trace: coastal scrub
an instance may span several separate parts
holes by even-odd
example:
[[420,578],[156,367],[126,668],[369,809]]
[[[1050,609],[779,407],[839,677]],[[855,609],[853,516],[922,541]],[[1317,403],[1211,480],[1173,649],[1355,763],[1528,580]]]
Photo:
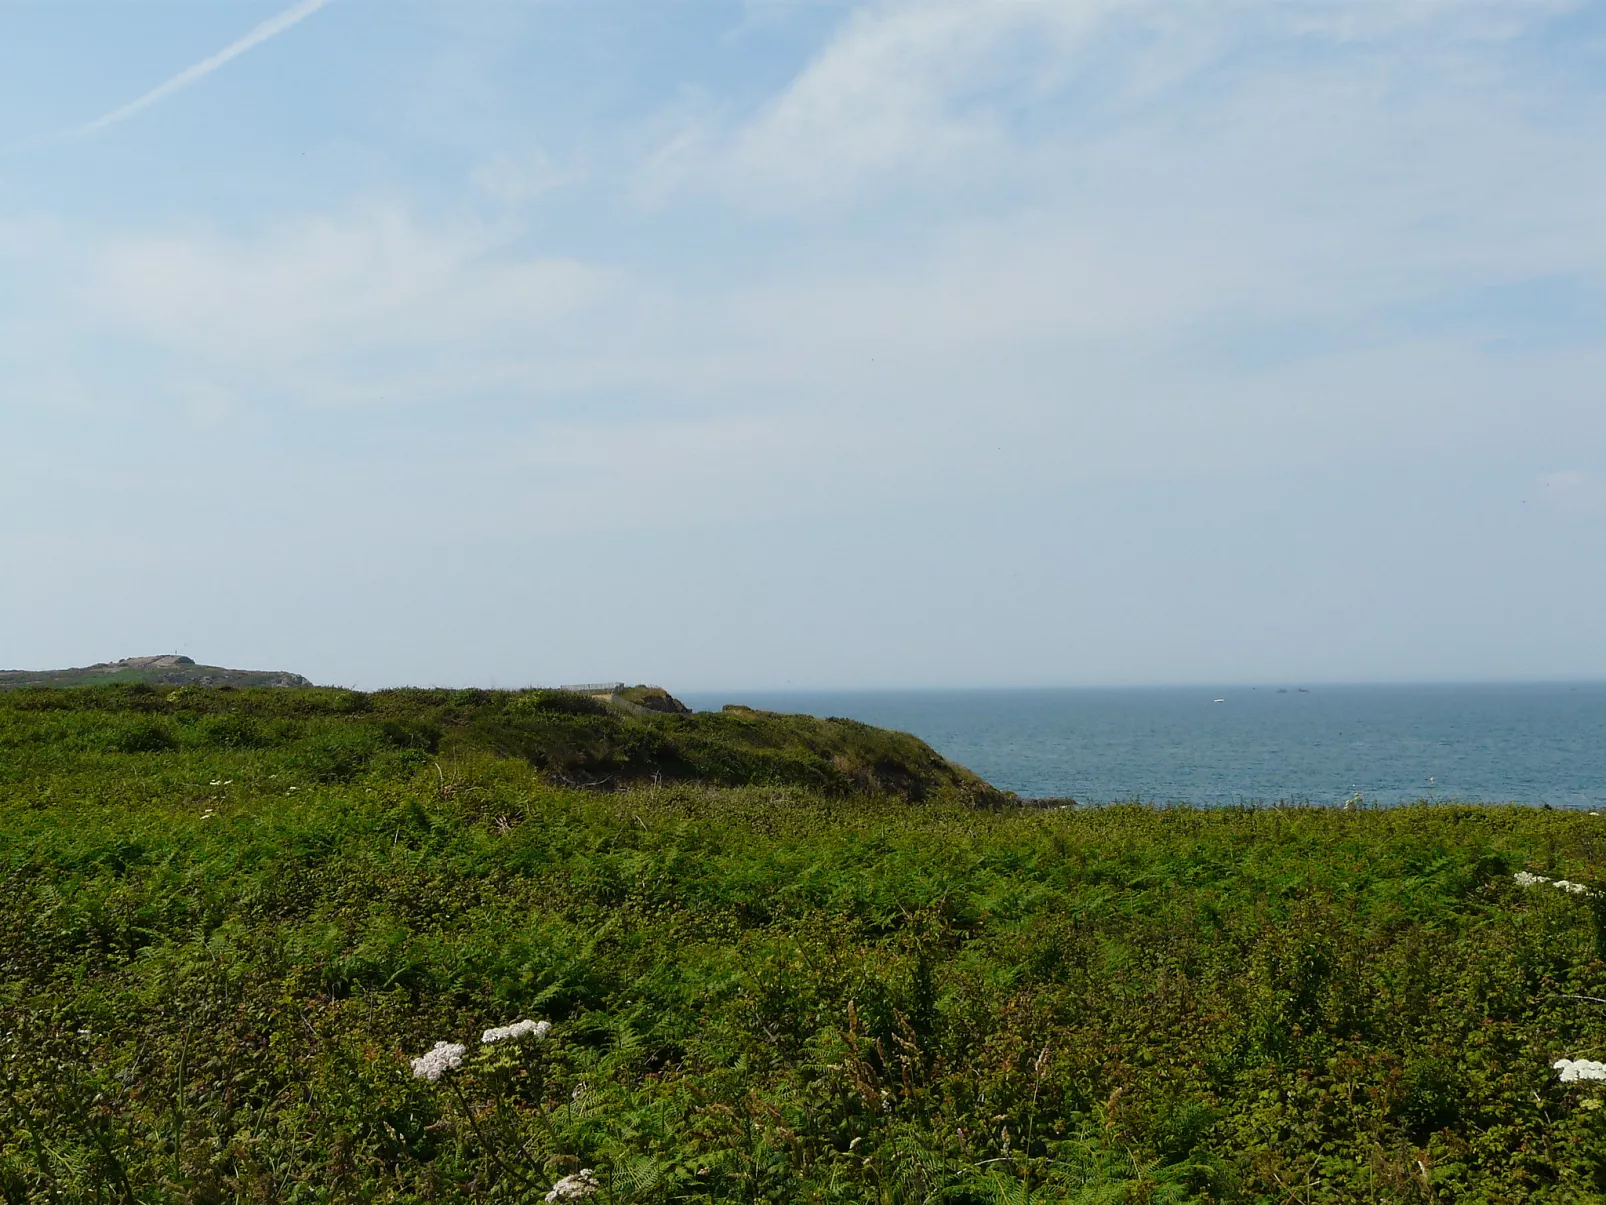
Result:
[[[0,694],[0,1201],[540,1201],[559,1191],[604,1202],[1437,1202],[1596,1202],[1606,1197],[1606,1110],[1600,1106],[1606,1032],[1599,819],[1559,811],[1442,805],[1379,810],[972,806],[944,772],[894,792],[890,769],[812,786],[735,759],[725,779],[574,781],[500,736],[517,699],[482,692],[184,691],[177,699],[116,689]],[[743,747],[786,749],[806,728],[740,716]]]

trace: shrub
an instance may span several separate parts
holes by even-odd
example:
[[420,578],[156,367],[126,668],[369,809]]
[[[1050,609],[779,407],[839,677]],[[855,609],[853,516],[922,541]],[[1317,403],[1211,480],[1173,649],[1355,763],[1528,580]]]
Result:
[[331,783],[349,782],[366,770],[372,757],[383,746],[383,738],[376,729],[365,726],[335,724],[326,726],[295,746],[291,766],[312,781]]
[[157,720],[141,720],[122,725],[116,730],[110,746],[117,752],[131,754],[158,752],[176,748],[178,743],[174,735],[166,724]]
[[255,717],[237,712],[226,712],[219,715],[209,716],[202,720],[198,726],[200,734],[205,743],[222,748],[260,748],[272,742]]

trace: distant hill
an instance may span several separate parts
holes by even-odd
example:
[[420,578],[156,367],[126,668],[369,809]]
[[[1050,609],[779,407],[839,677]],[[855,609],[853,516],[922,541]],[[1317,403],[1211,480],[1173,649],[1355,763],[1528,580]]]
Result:
[[243,670],[198,664],[188,656],[166,655],[134,657],[77,668],[44,671],[0,670],[0,689],[34,686],[66,687],[111,684],[145,684],[154,686],[305,687],[312,684],[301,675],[280,671]]

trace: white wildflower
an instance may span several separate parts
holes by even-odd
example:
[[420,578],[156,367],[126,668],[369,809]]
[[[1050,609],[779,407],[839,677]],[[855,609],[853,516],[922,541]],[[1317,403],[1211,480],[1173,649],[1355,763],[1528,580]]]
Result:
[[1562,1083],[1585,1080],[1606,1080],[1606,1063],[1590,1060],[1571,1060],[1563,1058],[1553,1063],[1553,1067],[1558,1073]]
[[560,1179],[544,1197],[548,1203],[586,1198],[597,1192],[600,1186],[591,1169],[583,1169],[577,1173]]
[[1595,895],[1595,891],[1586,885],[1562,879],[1557,880],[1523,871],[1513,874],[1513,880],[1520,886],[1548,885],[1574,895]]
[[416,1078],[438,1081],[445,1072],[461,1066],[467,1048],[462,1044],[438,1041],[431,1050],[422,1056],[411,1061],[412,1071]]
[[491,1043],[508,1039],[518,1039],[532,1034],[537,1040],[546,1038],[552,1027],[549,1021],[540,1021],[522,1020],[510,1025],[488,1029],[482,1034],[481,1043]]

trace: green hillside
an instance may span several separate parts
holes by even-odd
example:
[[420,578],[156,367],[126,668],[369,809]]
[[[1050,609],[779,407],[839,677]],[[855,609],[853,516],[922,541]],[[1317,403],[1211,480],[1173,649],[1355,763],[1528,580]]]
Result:
[[727,786],[754,785],[796,786],[835,796],[872,792],[910,798],[997,806],[1008,799],[971,772],[949,763],[915,737],[851,721],[728,708],[721,713],[653,712],[633,702],[614,704],[568,691],[392,690],[369,694],[332,688],[238,691],[181,688],[172,690],[136,687],[17,691],[5,699],[1,713],[28,717],[32,735],[13,755],[55,761],[65,755],[157,751],[254,750],[296,766],[312,781],[338,784],[372,773],[407,774],[425,765],[484,755],[519,760],[557,784],[612,789],[638,784],[688,781]]
[[1606,839],[1599,816],[1516,808],[1414,807],[1383,811],[1020,808],[912,739],[849,722],[750,713],[641,715],[561,692],[112,689],[7,691],[0,699],[0,1198],[7,1202],[955,1202],[1599,1202],[1606,1194],[1606,1082],[1561,1082],[1552,1062],[1606,1056],[1606,913],[1597,889]]

